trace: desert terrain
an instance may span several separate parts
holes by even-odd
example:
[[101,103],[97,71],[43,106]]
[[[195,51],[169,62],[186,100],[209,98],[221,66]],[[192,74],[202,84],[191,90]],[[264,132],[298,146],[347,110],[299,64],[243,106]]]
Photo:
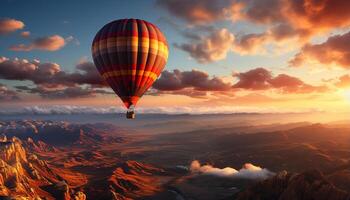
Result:
[[36,120],[4,120],[0,121],[1,149],[0,194],[2,199],[122,199],[187,200],[274,199],[348,199],[350,188],[349,154],[350,128],[344,122],[332,123],[311,123],[307,122],[269,123],[255,125],[251,123],[214,126],[200,126],[195,130],[181,131],[175,128],[177,123],[181,125],[183,121],[161,122],[167,124],[176,124],[170,131],[141,131],[141,129],[131,129],[111,123],[83,123],[38,119]]

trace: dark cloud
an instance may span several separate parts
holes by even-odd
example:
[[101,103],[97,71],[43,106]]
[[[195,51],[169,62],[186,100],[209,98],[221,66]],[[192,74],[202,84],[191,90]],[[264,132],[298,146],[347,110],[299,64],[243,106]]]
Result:
[[319,92],[324,92],[328,90],[329,89],[325,86],[313,86],[305,83],[301,80],[295,77],[290,76],[285,74],[279,74],[279,75],[270,80],[269,83],[270,83],[272,88],[280,89],[282,91],[286,93],[300,93]]
[[293,59],[289,63],[293,66],[300,66],[305,62],[309,60],[315,60],[323,64],[329,65],[334,64],[340,67],[350,69],[350,32],[349,32],[342,35],[338,35],[328,38],[328,40],[323,43],[319,44],[308,44],[303,47],[299,53],[295,55]]
[[206,98],[208,92],[214,92],[227,91],[231,90],[231,83],[227,83],[222,79],[218,77],[211,77],[205,72],[197,70],[185,71],[181,71],[176,69],[171,72],[169,71],[164,71],[159,79],[154,83],[153,88],[157,91],[154,91],[150,94],[166,94],[183,95],[195,98]]
[[10,47],[10,50],[15,51],[29,51],[33,50],[50,51],[56,51],[62,48],[66,45],[66,40],[62,37],[58,35],[51,35],[53,36],[49,36],[37,38],[33,40],[30,44],[24,44],[14,45]]
[[220,78],[216,77],[210,78],[208,73],[201,71],[195,70],[189,71],[185,71],[175,70],[172,72],[164,71],[159,79],[155,83],[153,87],[154,88],[161,91],[172,91],[181,90],[187,88],[192,88],[197,91],[223,91],[231,89],[231,84],[225,82]]
[[98,87],[105,86],[105,84],[96,69],[93,63],[89,62],[85,62],[79,63],[76,67],[77,71],[73,73],[68,73],[61,70],[59,65],[55,63],[41,63],[37,60],[30,61],[23,59],[9,59],[4,57],[0,57],[0,78],[4,79],[13,80],[26,80],[31,81],[36,84],[47,87],[56,87],[64,85],[69,86],[88,84]]
[[246,9],[245,7],[245,12],[243,13],[244,17],[250,21],[257,23],[264,24],[270,24],[278,22],[282,22],[284,19],[283,13],[281,13],[279,9],[283,6],[283,4],[281,0],[253,0],[246,4],[245,3]]
[[232,87],[237,88],[239,88],[255,90],[261,90],[266,89],[270,87],[268,81],[272,79],[272,75],[270,71],[269,71],[264,68],[257,68],[252,70],[245,72],[234,74],[234,77],[236,77],[240,80]]
[[[23,59],[11,59],[0,57],[0,79],[26,81],[30,81],[34,84],[32,87],[24,86],[17,86],[17,91],[35,94],[48,99],[92,97],[98,94],[114,94],[109,90],[104,88],[107,86],[102,80],[93,63],[85,61],[83,61],[76,65],[76,71],[71,73],[66,72],[61,70],[59,65],[55,63],[41,63],[37,60],[30,61]],[[155,83],[153,87],[154,92],[150,92],[147,94],[171,94],[184,95],[199,98],[207,97],[208,94],[225,95],[230,95],[238,89],[251,90],[265,90],[274,89],[285,93],[320,92],[325,91],[326,87],[320,87],[309,85],[297,78],[282,74],[275,77],[267,70],[263,68],[259,68],[249,71],[235,74],[234,77],[238,78],[238,82],[233,84],[219,77],[210,77],[208,73],[199,70],[183,71],[178,70],[168,71],[164,71],[161,76]]]
[[69,87],[61,88],[57,88],[51,89],[53,88],[37,87],[33,87],[33,88],[26,86],[17,86],[16,88],[20,91],[22,91],[33,94],[37,94],[43,98],[50,99],[63,99],[78,98],[95,97],[97,93],[98,94],[112,94],[112,93],[106,90],[92,88],[90,87],[85,87],[85,88],[78,86]]
[[234,84],[226,82],[222,79],[217,77],[211,77],[205,72],[196,70],[186,71],[175,70],[171,72],[169,71],[164,71],[159,79],[155,83],[153,87],[156,91],[151,94],[169,94],[184,95],[192,97],[201,98],[206,97],[209,91],[216,95],[232,95],[237,89],[246,90],[276,90],[277,92],[288,93],[299,93],[324,92],[328,90],[328,88],[324,86],[314,86],[306,83],[295,77],[284,74],[280,74],[276,76],[273,76],[272,72],[264,68],[258,68],[251,70],[232,75],[239,80]]
[[4,18],[6,19],[0,19],[0,35],[3,34],[7,34],[13,32],[17,30],[25,28],[24,27],[24,23],[21,21],[14,19]]
[[88,84],[96,86],[106,86],[106,83],[104,83],[99,73],[96,68],[96,66],[91,62],[85,61],[77,64],[76,67],[78,70],[78,72],[70,74],[67,75],[71,77],[72,82],[74,82],[78,84]]
[[230,13],[227,11],[234,5],[233,1],[227,0],[216,0],[214,4],[212,0],[191,0],[190,2],[187,0],[157,0],[157,4],[169,11],[173,15],[185,20],[192,24],[201,24],[218,21],[219,20],[224,20],[230,17]]
[[199,38],[193,36],[187,37],[191,39],[190,43],[179,44],[175,44],[175,48],[176,47],[189,53],[191,57],[198,61],[200,63],[207,63],[224,59],[229,51],[232,50],[234,39],[234,35],[226,29],[219,29],[221,30],[216,30],[210,33],[208,37],[203,37]]
[[19,97],[17,92],[9,89],[4,85],[0,83],[0,101],[9,101],[18,100],[21,98]]
[[233,88],[236,88],[250,90],[259,90],[276,89],[284,93],[298,93],[319,92],[323,92],[328,90],[328,88],[324,86],[313,86],[305,83],[301,80],[295,77],[290,76],[285,74],[280,74],[275,77],[272,75],[271,71],[269,71],[264,68],[257,68],[246,72],[234,74],[234,77],[237,77],[239,79],[237,83],[233,85]]

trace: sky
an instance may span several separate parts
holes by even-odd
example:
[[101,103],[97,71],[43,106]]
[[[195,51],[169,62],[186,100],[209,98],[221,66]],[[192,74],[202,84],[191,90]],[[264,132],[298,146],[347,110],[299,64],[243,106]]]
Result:
[[158,108],[163,111],[167,109],[203,110],[217,112],[311,112],[315,111],[340,112],[350,112],[350,2],[346,0],[302,0],[298,1],[276,0],[143,0],[72,1],[22,0],[3,0],[0,7],[0,108],[5,109],[14,109],[37,106],[57,106],[122,107],[122,103],[108,87],[101,83],[101,78],[95,69],[91,54],[91,44],[96,33],[103,25],[116,19],[131,18],[142,19],[157,25],[166,37],[169,45],[169,57],[164,71],[151,89],[142,97],[137,106],[141,108]]

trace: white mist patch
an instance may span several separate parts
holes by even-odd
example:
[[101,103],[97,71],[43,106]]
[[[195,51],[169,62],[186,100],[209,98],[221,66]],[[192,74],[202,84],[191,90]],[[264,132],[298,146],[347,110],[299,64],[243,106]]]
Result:
[[276,174],[272,172],[265,168],[262,168],[249,163],[244,164],[241,169],[237,170],[233,168],[229,167],[221,168],[217,168],[207,164],[202,166],[198,160],[193,160],[190,166],[190,171],[193,173],[197,173],[201,174],[218,176],[223,177],[239,178],[248,179],[265,179],[270,177]]

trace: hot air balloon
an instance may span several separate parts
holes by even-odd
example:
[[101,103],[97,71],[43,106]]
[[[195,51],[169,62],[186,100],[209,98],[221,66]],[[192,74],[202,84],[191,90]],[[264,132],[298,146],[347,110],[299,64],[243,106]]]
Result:
[[151,86],[161,73],[166,63],[168,56],[168,45],[165,37],[158,27],[153,24],[143,20],[137,19],[120,19],[107,24],[99,30],[94,39],[92,45],[92,54],[94,62],[99,72],[103,78],[120,98],[127,109],[127,118],[134,118],[135,114],[134,109],[138,101]]

